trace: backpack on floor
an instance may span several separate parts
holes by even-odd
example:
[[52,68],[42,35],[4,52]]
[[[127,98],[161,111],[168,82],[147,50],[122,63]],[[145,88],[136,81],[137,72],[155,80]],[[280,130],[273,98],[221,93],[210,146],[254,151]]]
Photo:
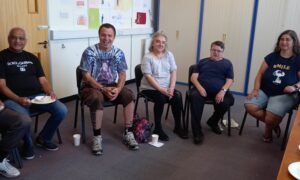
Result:
[[141,118],[137,115],[136,114],[133,120],[133,133],[134,135],[136,140],[140,143],[145,143],[149,142],[149,139],[151,135],[151,131],[153,124],[149,122],[150,121],[143,117]]

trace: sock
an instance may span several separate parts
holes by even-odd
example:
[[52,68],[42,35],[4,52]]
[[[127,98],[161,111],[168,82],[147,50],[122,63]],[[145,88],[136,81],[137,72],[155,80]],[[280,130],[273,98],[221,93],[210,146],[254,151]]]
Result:
[[127,132],[133,132],[133,127],[131,125],[130,127],[126,127],[124,131],[125,131],[125,135]]
[[93,129],[93,132],[94,136],[102,135],[101,134],[101,128],[99,129]]

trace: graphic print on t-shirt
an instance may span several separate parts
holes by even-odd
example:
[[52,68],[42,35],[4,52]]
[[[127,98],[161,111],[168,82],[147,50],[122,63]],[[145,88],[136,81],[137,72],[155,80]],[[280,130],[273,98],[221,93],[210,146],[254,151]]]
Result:
[[9,67],[10,66],[15,66],[17,70],[18,68],[20,72],[25,72],[27,67],[28,67],[29,63],[31,65],[34,63],[31,61],[18,61],[20,62],[16,61],[10,61],[12,62],[7,62],[7,66]]
[[273,76],[277,77],[276,78],[273,82],[273,83],[278,85],[281,84],[281,78],[285,76],[285,72],[281,70],[276,70],[273,72]]
[[108,60],[104,60],[100,62],[102,62],[102,63],[99,74],[97,78],[97,81],[100,82],[112,82],[113,80],[113,78],[109,64],[111,62]]

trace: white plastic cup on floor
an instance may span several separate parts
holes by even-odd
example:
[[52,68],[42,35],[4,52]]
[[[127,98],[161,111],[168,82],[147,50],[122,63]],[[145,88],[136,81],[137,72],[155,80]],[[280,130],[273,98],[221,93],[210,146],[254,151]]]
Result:
[[151,140],[152,144],[156,144],[158,141],[159,135],[155,134],[152,134],[152,142]]
[[79,146],[80,145],[80,141],[81,135],[79,134],[74,134],[73,137],[74,142],[74,146]]

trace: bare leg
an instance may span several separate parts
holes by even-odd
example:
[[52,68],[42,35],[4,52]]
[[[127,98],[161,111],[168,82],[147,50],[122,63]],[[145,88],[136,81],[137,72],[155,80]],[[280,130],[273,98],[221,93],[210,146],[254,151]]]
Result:
[[123,113],[125,122],[123,123],[125,123],[125,127],[131,127],[132,125],[133,117],[134,107],[134,103],[133,101],[130,103],[125,107],[124,108]]
[[255,118],[263,122],[265,122],[265,118],[266,114],[265,110],[256,105],[252,104],[245,104],[245,108],[247,112]]
[[275,127],[279,125],[282,119],[283,118],[279,116],[267,111],[266,113],[265,120],[266,125],[265,130],[264,137],[267,138],[272,138],[272,131]]

